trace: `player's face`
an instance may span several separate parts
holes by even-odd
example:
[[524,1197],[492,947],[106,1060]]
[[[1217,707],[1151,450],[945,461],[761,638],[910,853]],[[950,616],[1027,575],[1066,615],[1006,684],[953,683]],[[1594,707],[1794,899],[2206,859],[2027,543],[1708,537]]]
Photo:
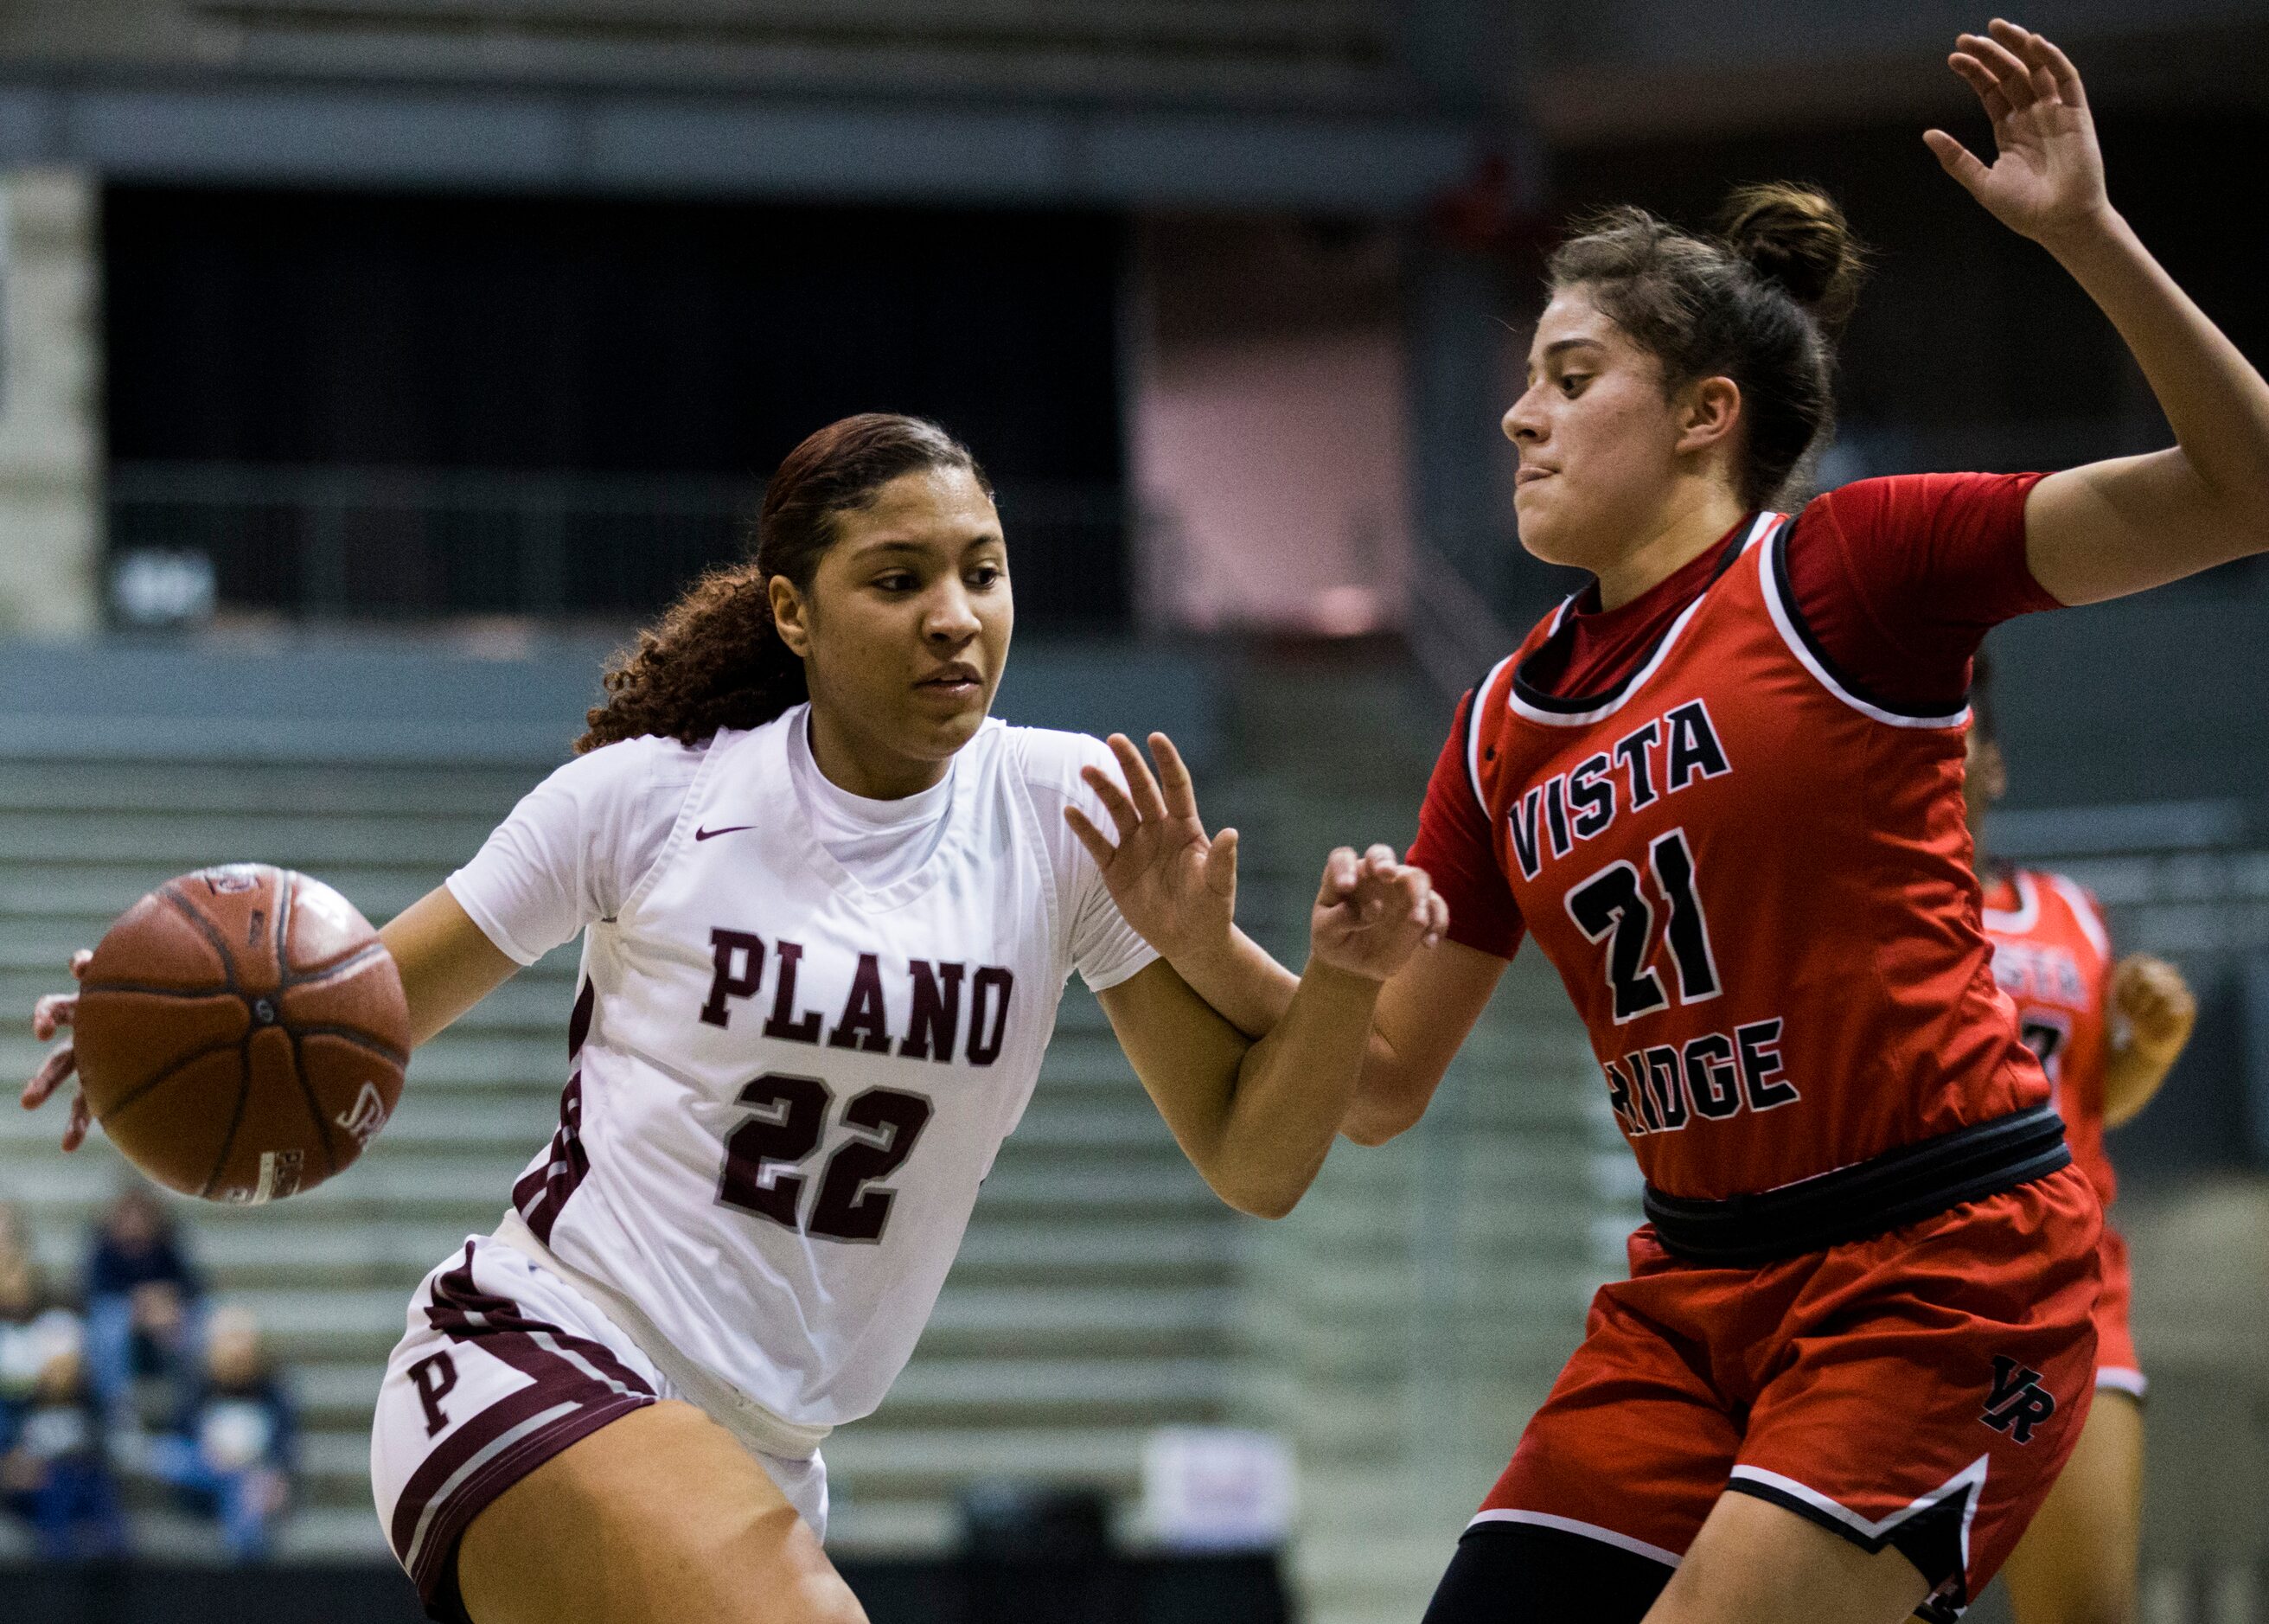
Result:
[[872,505],[835,516],[836,542],[823,557],[809,594],[798,594],[775,577],[775,609],[785,641],[804,659],[813,705],[813,746],[823,770],[846,789],[878,798],[904,796],[938,782],[952,756],[973,735],[987,716],[1009,644],[1014,616],[1004,540],[994,506],[968,471],[949,468],[911,472],[883,486]]
[[1660,364],[1594,306],[1581,284],[1556,292],[1541,317],[1530,348],[1526,388],[1502,420],[1503,431],[1519,450],[1513,498],[1520,540],[1526,550],[1548,562],[1599,571],[1640,541],[1668,498],[1677,471],[1681,425],[1664,389]]

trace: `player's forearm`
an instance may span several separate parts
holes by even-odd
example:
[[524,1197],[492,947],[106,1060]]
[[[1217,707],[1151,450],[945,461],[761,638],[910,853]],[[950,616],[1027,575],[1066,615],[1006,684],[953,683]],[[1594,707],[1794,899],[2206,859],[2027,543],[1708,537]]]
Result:
[[1264,1216],[1281,1216],[1295,1205],[1319,1171],[1352,1099],[1366,1056],[1380,984],[1312,961],[1291,993],[1280,1022],[1245,1052],[1206,1173],[1215,1188],[1240,1209]]
[[1241,930],[1232,926],[1226,938],[1208,950],[1178,952],[1166,956],[1184,981],[1219,1015],[1247,1037],[1259,1040],[1275,1030],[1292,1004],[1301,978],[1280,963]]
[[2113,1045],[2106,1059],[2103,1079],[2103,1118],[2106,1128],[2117,1127],[2132,1119],[2148,1104],[2171,1072],[2175,1057],[2146,1052],[2132,1042]]
[[2157,262],[2122,216],[2108,208],[2101,218],[2044,244],[2110,319],[2137,362],[2176,435],[2182,455],[2206,494],[2208,516],[2218,533],[2191,543],[2230,557],[2269,548],[2269,383]]

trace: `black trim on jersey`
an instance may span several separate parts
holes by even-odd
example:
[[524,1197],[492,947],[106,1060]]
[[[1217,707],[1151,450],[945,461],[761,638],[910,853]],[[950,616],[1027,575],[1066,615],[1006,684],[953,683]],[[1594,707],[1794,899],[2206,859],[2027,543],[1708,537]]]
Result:
[[1588,1624],[1640,1624],[1675,1571],[1665,1563],[1575,1532],[1537,1524],[1494,1521],[1472,1524],[1465,1532],[1423,1617],[1423,1624],[1504,1624],[1511,1620],[1584,1620]]
[[1793,587],[1787,559],[1788,543],[1798,524],[1793,517],[1779,527],[1765,543],[1771,550],[1767,563],[1773,572],[1776,587],[1789,624],[1809,654],[1845,693],[1866,705],[1897,716],[1920,720],[1932,720],[1960,713],[1970,703],[1967,687],[1947,705],[1920,710],[1890,703],[1856,680],[1826,652],[1803,615]]
[[2068,1165],[2072,1159],[2061,1118],[2053,1105],[2045,1104],[1892,1150],[1846,1167],[1776,1189],[1712,1200],[1671,1197],[1647,1185],[1642,1200],[1645,1213],[1665,1249],[1689,1261],[1717,1266],[1753,1267],[1873,1236],[2041,1178]]
[[1485,825],[1493,821],[1493,815],[1482,796],[1478,779],[1478,728],[1485,692],[1497,665],[1493,664],[1467,695],[1464,724],[1460,729],[1460,768],[1467,787],[1476,794],[1476,802]]
[[1967,1577],[1962,1546],[1962,1530],[1977,1487],[1970,1486],[1902,1519],[1879,1534],[1871,1535],[1801,1497],[1747,1476],[1735,1476],[1725,1485],[1726,1491],[1741,1493],[1790,1510],[1873,1555],[1888,1546],[1898,1550],[1933,1588],[1930,1597],[1917,1610],[1917,1615],[1927,1620],[1956,1618],[1968,1603]]
[[[1573,639],[1573,612],[1567,612],[1574,599],[1564,604],[1560,623],[1540,646],[1515,666],[1511,677],[1511,688],[1529,706],[1556,714],[1581,714],[1607,706],[1623,696],[1638,675],[1648,668],[1679,619],[1674,616],[1620,682],[1595,694],[1572,697],[1557,697],[1528,683],[1526,673],[1565,636]],[[1690,602],[1707,594],[1740,556],[1760,513],[1752,510],[1736,526],[1707,582]],[[1596,591],[1596,582],[1585,592]]]

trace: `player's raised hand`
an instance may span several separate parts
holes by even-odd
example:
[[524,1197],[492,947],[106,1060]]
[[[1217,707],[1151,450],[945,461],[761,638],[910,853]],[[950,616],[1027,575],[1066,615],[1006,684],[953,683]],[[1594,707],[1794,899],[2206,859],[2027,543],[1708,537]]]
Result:
[[2077,70],[2061,50],[2043,36],[1997,18],[1984,34],[1961,34],[1947,63],[1977,93],[1992,122],[1998,155],[1989,166],[1945,130],[1931,129],[1923,137],[1945,169],[2002,223],[2026,237],[2048,246],[2097,225],[2109,211],[2103,164],[2092,118]]
[[1447,908],[1423,870],[1399,861],[1392,847],[1375,844],[1359,857],[1351,847],[1338,848],[1327,858],[1312,918],[1311,943],[1313,958],[1340,970],[1373,980],[1386,980],[1420,948],[1438,943],[1448,922]]
[[[26,1110],[36,1110],[73,1077],[78,1064],[73,1045],[67,1037],[42,1063],[25,1086],[20,1104]],[[51,1041],[75,1019],[78,995],[75,993],[44,995],[35,1004],[32,1022],[34,1037],[41,1042]],[[61,1144],[64,1152],[74,1151],[84,1142],[92,1123],[83,1089],[75,1092]],[[74,978],[82,978],[92,956],[92,950],[81,949],[72,955],[69,967]]]
[[1230,828],[1208,837],[1200,817],[1190,773],[1170,738],[1153,732],[1147,740],[1157,764],[1156,774],[1129,738],[1114,733],[1108,740],[1124,778],[1123,785],[1096,766],[1083,768],[1083,777],[1102,801],[1119,836],[1115,844],[1076,807],[1066,807],[1064,816],[1098,866],[1111,895],[1131,926],[1169,961],[1227,946],[1235,909],[1238,833]]
[[2133,1049],[2155,1064],[2170,1067],[2186,1044],[2196,1021],[2196,1000],[2180,971],[2172,963],[2147,954],[2133,954],[2118,962],[2112,977],[2111,995],[2114,1009],[2126,1024]]

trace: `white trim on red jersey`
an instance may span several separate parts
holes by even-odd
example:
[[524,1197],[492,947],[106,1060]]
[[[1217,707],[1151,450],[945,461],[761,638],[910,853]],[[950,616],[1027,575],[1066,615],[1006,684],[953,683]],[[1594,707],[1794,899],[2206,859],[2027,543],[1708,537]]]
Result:
[[2028,935],[2036,927],[2039,918],[2039,897],[2031,875],[2021,867],[2010,870],[2011,883],[2019,904],[2014,911],[2002,911],[1986,907],[1981,910],[1983,928],[1988,932],[2014,936]]
[[1933,716],[1915,716],[1888,710],[1855,695],[1822,664],[1799,628],[1790,604],[1784,598],[1775,561],[1778,550],[1785,546],[1790,527],[1782,527],[1768,545],[1755,549],[1764,599],[1773,624],[1792,653],[1812,676],[1832,695],[1855,711],[1885,725],[1911,729],[1955,728],[1968,724],[1971,712],[1966,704],[1955,712]]
[[[1597,708],[1579,712],[1556,712],[1524,702],[1516,689],[1509,687],[1507,699],[1511,709],[1526,720],[1562,727],[1588,726],[1615,713],[1644,688],[1667,657],[1680,636],[1710,595],[1706,587],[1681,611],[1661,639],[1644,667],[1624,683],[1614,695]],[[1785,516],[1770,513],[1760,513],[1741,546],[1743,552],[1752,550]],[[1551,631],[1556,631],[1578,594],[1571,594],[1555,613]]]

